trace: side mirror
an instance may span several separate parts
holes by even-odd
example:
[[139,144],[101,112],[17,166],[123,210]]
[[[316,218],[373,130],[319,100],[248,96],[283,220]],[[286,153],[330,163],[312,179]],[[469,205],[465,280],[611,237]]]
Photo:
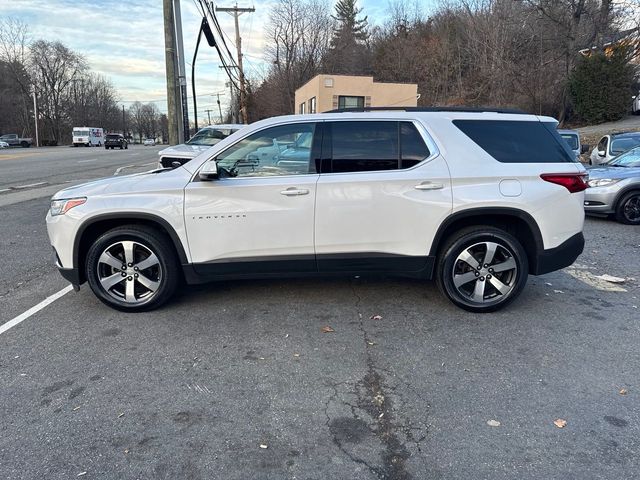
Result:
[[597,154],[601,157],[605,157],[605,151],[603,150],[598,150]]
[[582,144],[581,147],[581,151],[580,149],[581,154],[583,154],[588,153],[590,146],[587,144]]
[[199,172],[198,176],[201,181],[210,181],[218,178],[217,165],[214,159],[206,162]]

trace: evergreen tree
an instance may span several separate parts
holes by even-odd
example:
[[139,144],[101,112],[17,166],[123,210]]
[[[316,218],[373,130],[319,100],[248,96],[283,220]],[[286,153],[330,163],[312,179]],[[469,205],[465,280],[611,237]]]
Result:
[[609,54],[598,52],[582,59],[570,76],[569,85],[574,108],[582,120],[588,123],[599,123],[618,120],[628,113],[630,109],[634,68],[629,62],[629,52],[627,48],[617,47]]
[[369,37],[367,17],[359,18],[362,9],[357,8],[355,0],[339,0],[335,7],[335,13],[332,17],[336,23],[331,41],[330,49],[325,59],[325,67],[327,73],[364,75],[370,73],[371,56],[368,43]]
[[334,29],[334,36],[332,41],[334,46],[342,45],[353,42],[365,44],[369,37],[367,20],[369,16],[359,19],[357,18],[363,9],[356,8],[356,0],[339,0],[335,7],[336,15],[331,16],[337,23],[337,28]]

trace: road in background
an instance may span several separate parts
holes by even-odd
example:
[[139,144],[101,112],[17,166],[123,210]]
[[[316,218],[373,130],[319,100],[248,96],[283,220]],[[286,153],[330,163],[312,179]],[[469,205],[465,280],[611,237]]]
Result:
[[26,149],[18,148],[0,150],[0,196],[8,189],[33,184],[60,185],[113,175],[116,168],[128,165],[139,165],[148,164],[158,159],[158,152],[163,146],[145,147],[138,145],[130,145],[128,150],[107,150],[102,147],[53,147],[31,148]]
[[[85,284],[79,293],[69,293],[0,336],[0,479],[67,478],[224,479],[507,479],[634,478],[640,467],[640,345],[639,300],[640,242],[637,228],[602,219],[588,219],[585,226],[586,250],[573,267],[540,277],[531,277],[521,297],[502,312],[480,315],[464,312],[443,299],[433,284],[414,280],[371,278],[234,281],[187,287],[161,311],[126,315],[101,305]],[[12,319],[68,285],[55,270],[44,222],[49,198],[41,196],[18,201],[19,191],[0,195],[16,199],[0,208],[0,325]],[[57,158],[48,181],[62,169],[73,176],[80,157]],[[48,165],[45,156],[24,165],[34,176]],[[130,162],[124,154],[112,164],[92,173],[101,175]],[[597,278],[604,273],[627,279],[619,286]],[[564,429],[553,425],[558,418],[568,421]],[[4,161],[0,161],[0,177],[5,182]],[[332,326],[333,333],[321,333],[324,326]],[[98,151],[87,149],[87,159]]]

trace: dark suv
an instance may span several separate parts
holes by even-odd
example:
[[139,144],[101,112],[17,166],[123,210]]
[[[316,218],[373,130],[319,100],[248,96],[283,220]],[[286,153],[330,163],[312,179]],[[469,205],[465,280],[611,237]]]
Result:
[[105,140],[105,149],[114,149],[112,148],[128,149],[128,143],[122,134],[107,134]]

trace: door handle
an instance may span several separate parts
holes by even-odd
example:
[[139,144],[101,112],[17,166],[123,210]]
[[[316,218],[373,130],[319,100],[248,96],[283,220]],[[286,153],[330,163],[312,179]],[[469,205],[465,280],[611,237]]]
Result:
[[428,181],[415,186],[414,188],[418,190],[436,190],[443,189],[444,185],[441,183],[436,183]]
[[288,196],[293,196],[306,195],[310,192],[309,191],[308,189],[299,189],[295,187],[290,187],[280,192],[280,194]]

